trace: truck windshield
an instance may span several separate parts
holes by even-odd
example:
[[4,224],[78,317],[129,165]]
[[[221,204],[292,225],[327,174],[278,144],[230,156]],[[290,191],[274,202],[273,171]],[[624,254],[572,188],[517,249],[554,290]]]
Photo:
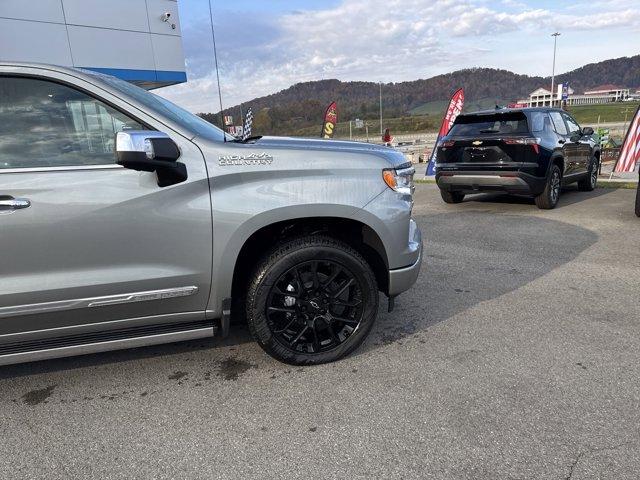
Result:
[[520,112],[511,112],[509,113],[483,114],[481,115],[460,115],[456,120],[449,134],[452,136],[471,136],[498,135],[511,135],[515,134],[520,135],[529,133],[527,119],[524,113]]
[[194,136],[202,137],[208,140],[217,141],[224,141],[225,137],[227,141],[232,141],[236,138],[226,134],[217,127],[194,114],[186,110],[159,96],[123,80],[107,75],[95,72],[83,70],[84,72],[96,77],[110,86],[131,97],[149,109],[154,111],[167,118],[173,122],[194,133]]

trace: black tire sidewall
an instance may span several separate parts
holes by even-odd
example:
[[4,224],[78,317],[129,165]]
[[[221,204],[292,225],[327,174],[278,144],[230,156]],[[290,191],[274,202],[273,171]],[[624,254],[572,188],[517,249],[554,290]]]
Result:
[[461,192],[452,192],[446,191],[441,189],[440,191],[442,199],[445,203],[452,204],[462,203],[465,197],[465,194]]
[[597,186],[597,174],[594,184],[592,184],[593,172],[596,171],[597,173],[599,166],[599,161],[596,156],[592,156],[590,162],[590,166],[587,172],[587,177],[582,180],[578,181],[578,187],[580,191],[584,191],[589,192],[594,190]]
[[[549,203],[553,209],[558,205],[561,189],[562,178],[561,174],[560,169],[557,165],[554,165],[551,170],[549,177],[548,184],[548,195]],[[553,200],[552,193],[553,188],[552,183],[554,174],[557,171],[560,183],[557,195],[555,201]]]
[[[535,199],[538,208],[545,209],[554,209],[557,205],[559,201],[562,183],[562,174],[559,167],[557,165],[553,164],[550,169],[546,182],[545,188],[543,192]],[[553,201],[552,196],[552,182],[554,174],[557,170],[560,180],[560,188],[555,202]]]
[[[599,169],[599,162],[598,158],[594,156],[591,163],[591,168],[589,172],[589,181],[590,189],[593,190],[597,187],[598,178],[597,173]],[[591,184],[591,178],[592,180],[594,169],[596,172],[595,183]]]
[[[372,271],[364,259],[356,252],[346,245],[327,239],[298,240],[276,249],[258,268],[251,284],[247,298],[247,318],[252,335],[262,348],[270,355],[284,362],[297,365],[326,363],[335,361],[347,355],[357,348],[367,337],[376,319],[379,299],[376,281]],[[271,288],[280,276],[296,265],[313,260],[328,260],[338,263],[351,272],[361,286],[364,306],[362,321],[355,332],[344,342],[334,350],[317,354],[306,354],[293,351],[279,341],[271,332],[265,314],[266,305]]]

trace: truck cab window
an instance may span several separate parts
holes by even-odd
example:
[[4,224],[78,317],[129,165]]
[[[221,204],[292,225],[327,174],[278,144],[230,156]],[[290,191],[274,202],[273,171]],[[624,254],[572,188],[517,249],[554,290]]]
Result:
[[0,169],[57,167],[68,166],[104,165],[115,164],[114,149],[115,133],[126,129],[145,129],[142,125],[104,103],[82,92],[64,85],[44,80],[21,77],[0,77]]

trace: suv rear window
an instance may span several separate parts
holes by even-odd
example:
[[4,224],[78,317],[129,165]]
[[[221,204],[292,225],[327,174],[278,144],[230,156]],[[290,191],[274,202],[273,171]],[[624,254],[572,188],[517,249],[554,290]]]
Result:
[[520,112],[512,112],[510,113],[482,114],[483,115],[460,115],[456,120],[449,134],[456,136],[477,136],[503,134],[529,134],[527,119],[524,113]]

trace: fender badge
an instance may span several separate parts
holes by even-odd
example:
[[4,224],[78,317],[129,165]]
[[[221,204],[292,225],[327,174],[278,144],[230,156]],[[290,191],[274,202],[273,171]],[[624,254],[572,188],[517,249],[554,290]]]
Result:
[[264,153],[258,154],[254,153],[249,155],[231,155],[219,156],[218,164],[221,166],[264,165],[271,165],[274,159],[271,155]]
[[483,141],[482,141],[476,140],[478,141],[474,141],[473,144],[473,145],[478,146],[483,144]]

